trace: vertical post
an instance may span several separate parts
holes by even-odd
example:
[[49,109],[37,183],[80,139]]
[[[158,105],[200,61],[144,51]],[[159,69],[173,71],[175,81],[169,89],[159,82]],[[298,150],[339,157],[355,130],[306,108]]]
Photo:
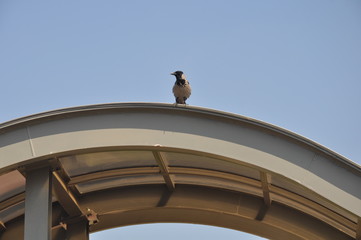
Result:
[[67,240],[89,240],[89,227],[88,220],[84,217],[77,219],[74,221],[70,223],[67,223]]
[[42,168],[32,169],[26,172],[25,206],[25,219],[24,240],[51,240],[51,232],[52,202],[52,179],[50,167],[43,167]]

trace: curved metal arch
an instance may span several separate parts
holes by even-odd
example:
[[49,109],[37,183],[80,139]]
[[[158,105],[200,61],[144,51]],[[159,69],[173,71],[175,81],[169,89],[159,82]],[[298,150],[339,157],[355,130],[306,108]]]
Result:
[[[37,165],[49,164],[55,167],[55,198],[68,215],[86,214],[86,208],[94,208],[101,218],[99,224],[91,226],[90,230],[95,231],[116,226],[145,222],[170,221],[193,222],[223,226],[278,239],[288,234],[301,237],[329,236],[335,232],[346,239],[359,237],[361,209],[361,170],[359,166],[339,155],[307,139],[286,130],[249,118],[213,110],[187,106],[181,107],[167,104],[131,103],[119,103],[70,108],[35,115],[0,124],[0,173],[19,171],[25,172]],[[239,193],[258,200],[254,209],[238,202],[231,211],[221,210],[233,197],[223,201],[219,200],[217,205],[208,204],[206,209],[193,207],[189,200],[184,206],[172,203],[189,198],[193,201],[202,197],[188,193],[194,186],[202,193],[221,191],[224,196],[230,191],[236,194],[239,200]],[[117,202],[122,201],[122,196],[114,200],[107,192],[109,188],[122,192],[127,188],[138,188],[152,189],[152,198],[155,192],[157,204],[144,206],[140,205],[130,209],[123,209],[117,205],[111,210],[103,212],[98,208],[110,201]],[[0,203],[0,212],[24,200],[22,193],[9,197]],[[158,206],[160,199],[157,190],[165,182],[170,194],[163,196],[163,206]],[[117,160],[109,160],[110,168],[102,169],[98,161],[114,155]],[[293,215],[305,220],[293,221],[284,214],[286,209],[293,209]],[[224,223],[214,218],[207,220],[207,215],[218,216],[223,212],[226,219]],[[248,224],[236,227],[231,220],[238,218]],[[269,234],[257,229],[257,224],[266,224]],[[71,169],[72,163],[79,163],[85,171]],[[122,155],[129,159],[122,165],[117,165]],[[113,222],[111,211],[123,220]],[[199,211],[199,218],[188,217]],[[300,224],[315,220],[319,224]],[[247,215],[243,215],[238,210],[244,208]],[[92,194],[103,189],[103,194]],[[90,163],[97,165],[101,169],[92,167]],[[93,196],[103,196],[101,201]],[[287,228],[281,226],[288,222]],[[142,220],[142,215],[149,217]],[[10,234],[4,231],[3,236]],[[82,200],[76,200],[79,195]]]

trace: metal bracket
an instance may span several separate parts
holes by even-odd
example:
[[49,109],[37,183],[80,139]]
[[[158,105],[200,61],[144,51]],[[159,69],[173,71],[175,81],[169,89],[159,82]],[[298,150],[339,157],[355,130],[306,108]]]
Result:
[[260,172],[261,184],[262,185],[263,199],[264,200],[262,205],[256,217],[256,220],[261,221],[263,220],[267,213],[271,205],[272,201],[270,194],[270,190],[269,187],[271,183],[271,176],[268,174],[264,172]]
[[99,222],[98,215],[96,212],[88,208],[87,207],[86,217],[88,220],[90,226],[98,223]]

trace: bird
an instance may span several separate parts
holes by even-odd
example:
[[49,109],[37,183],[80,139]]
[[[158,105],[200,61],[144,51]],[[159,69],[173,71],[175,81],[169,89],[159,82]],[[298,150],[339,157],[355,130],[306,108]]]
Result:
[[190,97],[191,93],[191,87],[188,81],[189,80],[186,80],[185,74],[181,71],[176,71],[171,73],[172,76],[173,74],[176,78],[175,85],[174,83],[173,89],[173,93],[175,97],[176,103],[177,104],[186,104],[186,100]]

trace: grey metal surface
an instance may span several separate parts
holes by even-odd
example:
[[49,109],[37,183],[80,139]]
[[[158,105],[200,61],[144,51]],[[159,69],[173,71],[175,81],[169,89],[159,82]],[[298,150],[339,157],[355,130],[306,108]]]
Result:
[[[103,206],[115,206],[107,212],[99,211],[103,216],[98,225],[89,229],[95,231],[124,224],[135,224],[130,219],[138,219],[139,223],[176,220],[223,226],[281,239],[289,234],[301,237],[318,235],[319,229],[325,229],[324,236],[331,236],[334,230],[342,232],[339,239],[357,238],[356,233],[360,227],[361,207],[361,170],[360,166],[322,146],[303,137],[278,127],[242,116],[203,108],[154,103],[117,103],[69,108],[39,114],[0,124],[0,175],[12,171],[25,169],[38,164],[47,164],[57,171],[54,175],[58,181],[56,195],[65,211],[77,215],[91,205],[98,210]],[[179,196],[178,188],[187,190],[187,186],[197,186],[202,193],[211,192],[210,188],[247,194],[247,198],[257,198],[257,204],[234,203],[235,209],[223,209],[234,197],[220,201],[216,204],[203,202],[205,208],[193,206],[188,200],[183,206],[177,203],[192,197],[184,191]],[[117,205],[125,195],[112,196],[113,189],[146,186],[156,192],[142,197],[151,203],[145,210],[138,196],[129,195],[129,201],[135,204],[131,209],[122,209]],[[228,222],[224,223],[216,219],[208,219],[207,214],[217,216],[222,212],[227,213],[224,217],[229,221],[234,218],[245,222],[248,228]],[[18,204],[21,199],[21,194],[0,203],[9,205]],[[303,223],[291,220],[285,212],[294,209],[294,215],[304,219]],[[155,196],[159,194],[158,188],[160,184],[168,185],[168,192],[162,193],[159,199]],[[257,224],[262,224],[273,233],[258,232]],[[311,221],[305,214],[318,219],[312,226],[306,223]],[[193,220],[180,213],[188,211]],[[113,221],[124,216],[126,221]],[[164,215],[152,215],[163,210]],[[197,212],[202,215],[198,218],[194,216]],[[103,190],[103,194],[98,194],[98,190]],[[244,208],[244,214],[239,213]]]
[[[28,160],[50,157],[55,154],[87,149],[106,147],[133,146],[151,146],[160,145],[164,147],[186,149],[214,154],[237,160],[284,176],[297,182],[361,216],[361,190],[359,186],[361,181],[359,166],[301,137],[279,128],[243,117],[213,111],[190,107],[176,107],[172,105],[154,104],[120,104],[107,106],[92,106],[80,108],[73,108],[60,111],[47,113],[4,124],[0,129],[5,132],[0,137],[1,148],[0,153],[2,157],[0,164],[0,169],[6,169]],[[11,127],[12,131],[6,132]]]
[[87,219],[83,219],[78,221],[67,225],[67,240],[89,240],[89,232],[88,227],[89,229],[88,223],[89,222],[85,220]]
[[49,167],[44,167],[27,171],[26,184],[25,211],[25,227],[24,240],[50,240],[51,238],[52,200],[52,181],[51,172]]

